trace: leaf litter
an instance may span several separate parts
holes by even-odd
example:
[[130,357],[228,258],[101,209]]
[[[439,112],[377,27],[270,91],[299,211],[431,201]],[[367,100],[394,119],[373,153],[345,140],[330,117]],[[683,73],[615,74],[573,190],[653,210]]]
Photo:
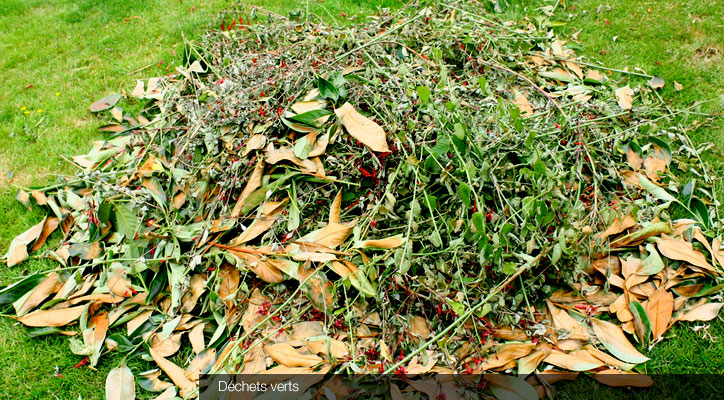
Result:
[[[0,291],[0,305],[11,306],[32,335],[50,327],[72,337],[70,349],[97,362],[105,349],[154,362],[159,369],[135,372],[141,387],[166,397],[196,398],[202,373],[393,373],[399,376],[436,373],[390,388],[394,398],[410,391],[458,398],[444,374],[492,371],[520,373],[520,377],[490,377],[490,392],[499,398],[545,397],[555,379],[570,379],[566,371],[589,372],[600,382],[615,386],[649,386],[651,380],[634,373],[648,358],[643,354],[676,322],[715,319],[723,303],[710,300],[721,292],[722,259],[718,203],[710,196],[712,181],[689,138],[684,110],[668,111],[655,92],[664,81],[608,74],[575,54],[576,43],[557,39],[547,19],[501,22],[477,5],[453,2],[423,7],[413,3],[395,13],[384,12],[349,28],[290,19],[255,8],[232,8],[222,16],[239,18],[208,33],[200,45],[187,45],[187,64],[170,76],[138,81],[130,96],[146,105],[137,116],[122,113],[119,95],[108,96],[90,106],[116,121],[100,128],[109,135],[85,155],[72,158],[79,171],[55,185],[28,191],[49,216],[11,242],[5,261],[10,267],[30,257],[59,226],[63,236],[58,248],[37,255],[60,263],[55,270],[36,273]],[[107,398],[135,398],[135,376],[124,363],[110,372],[106,385]],[[322,390],[343,392],[349,387],[329,381]],[[702,178],[683,182],[677,176],[689,169]],[[31,196],[21,190],[17,200],[32,207]],[[189,342],[192,355],[176,355]],[[322,379],[311,377],[306,388]]]

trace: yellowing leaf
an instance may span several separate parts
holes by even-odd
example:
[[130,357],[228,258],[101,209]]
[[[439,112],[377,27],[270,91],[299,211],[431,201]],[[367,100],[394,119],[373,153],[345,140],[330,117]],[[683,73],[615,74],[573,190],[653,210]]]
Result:
[[545,345],[543,346],[539,345],[537,349],[528,355],[519,359],[517,363],[518,371],[518,376],[526,376],[531,373],[535,371],[540,363],[550,354],[552,350],[550,345]]
[[111,370],[106,378],[105,387],[105,392],[106,400],[135,400],[135,382],[134,377],[130,369],[126,366],[122,365]]
[[381,239],[369,240],[363,241],[356,243],[354,247],[359,248],[378,248],[385,249],[396,248],[404,244],[407,240],[401,235],[397,235],[390,237]]
[[618,104],[623,110],[628,110],[632,108],[632,99],[633,91],[627,84],[626,86],[616,89],[615,93],[618,100]]
[[368,118],[363,116],[349,103],[345,103],[339,108],[335,110],[335,113],[340,119],[350,135],[375,152],[390,152],[386,140],[386,135],[383,128]]
[[620,327],[610,322],[592,318],[591,321],[595,334],[609,352],[618,358],[624,361],[635,364],[642,363],[650,359],[639,352],[634,347],[628,340]]
[[273,360],[282,365],[289,367],[312,367],[323,362],[321,358],[315,355],[307,354],[302,354],[295,349],[291,345],[284,343],[278,343],[272,345],[264,346],[264,349]]
[[79,306],[61,309],[36,311],[19,318],[17,319],[26,326],[37,327],[58,327],[66,325],[80,317],[86,307],[84,304],[83,306]]

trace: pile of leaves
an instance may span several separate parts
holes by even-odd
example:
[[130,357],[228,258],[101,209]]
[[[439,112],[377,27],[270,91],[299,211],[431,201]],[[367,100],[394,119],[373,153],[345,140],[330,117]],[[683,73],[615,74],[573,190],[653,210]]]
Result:
[[[132,372],[124,363],[109,374],[106,390],[108,398],[134,398],[136,379],[143,389],[163,392],[158,398],[196,397],[201,373],[318,374],[303,390],[321,381],[323,374],[395,374],[405,382],[386,389],[395,400],[406,392],[421,392],[430,398],[463,398],[448,384],[450,376],[496,371],[517,373],[488,378],[492,394],[504,398],[513,392],[524,398],[549,395],[552,381],[584,370],[606,384],[647,386],[651,379],[635,372],[648,358],[640,352],[661,340],[675,321],[713,320],[722,306],[719,295],[724,264],[717,202],[711,197],[711,180],[688,136],[689,110],[668,111],[656,90],[666,83],[643,72],[614,71],[576,56],[577,42],[556,37],[547,18],[503,23],[467,1],[423,5],[413,3],[401,11],[358,20],[353,27],[334,27],[304,16],[289,19],[255,8],[230,9],[198,46],[187,45],[187,64],[169,76],[140,81],[124,101],[145,105],[137,116],[122,111],[119,94],[106,97],[90,107],[116,121],[100,128],[109,135],[87,154],[72,158],[79,172],[50,187],[19,191],[19,201],[48,210],[48,217],[15,239],[4,258],[10,268],[35,253],[58,262],[56,269],[32,274],[0,291],[0,306],[11,308],[31,335],[61,334],[70,336],[70,349],[95,365],[108,350],[155,363],[154,370]],[[335,380],[309,390],[322,396],[371,398],[349,381]],[[60,238],[59,246],[39,252],[54,230]]]

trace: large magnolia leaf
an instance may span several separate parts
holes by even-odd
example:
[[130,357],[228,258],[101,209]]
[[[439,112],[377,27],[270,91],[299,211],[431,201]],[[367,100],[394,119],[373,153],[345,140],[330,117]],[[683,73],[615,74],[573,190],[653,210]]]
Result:
[[690,309],[686,310],[682,316],[677,319],[684,321],[708,321],[714,319],[718,314],[724,304],[724,303],[703,303],[698,305],[697,305]]
[[569,371],[586,371],[598,368],[604,365],[603,363],[588,352],[584,350],[579,350],[569,353],[564,353],[554,349],[543,361],[547,363]]
[[674,304],[674,296],[662,286],[650,297],[645,307],[651,326],[652,333],[655,341],[662,336],[667,329],[672,315]]
[[232,241],[232,245],[237,245],[245,243],[257,237],[267,231],[276,221],[276,216],[281,213],[288,199],[280,202],[268,202],[263,205],[256,218],[252,224],[239,236]]
[[127,366],[123,365],[111,370],[106,378],[105,391],[106,400],[135,400],[135,380],[132,372]]
[[149,349],[149,353],[158,366],[165,372],[176,386],[180,389],[182,397],[186,398],[196,389],[196,385],[186,377],[184,370],[176,365],[157,354],[153,349]]
[[705,272],[713,274],[718,274],[718,272],[712,265],[708,263],[707,258],[698,250],[694,249],[692,243],[678,239],[674,239],[667,237],[663,237],[657,241],[657,246],[662,255],[670,259],[684,261],[697,267]]
[[511,361],[516,360],[529,354],[536,345],[533,343],[511,343],[502,346],[502,348],[496,353],[489,356],[481,366],[482,371],[500,367]]
[[43,226],[45,225],[45,218],[43,221],[35,225],[12,240],[7,253],[2,257],[6,259],[8,268],[16,265],[24,260],[28,257],[28,245],[38,238],[43,230]]
[[383,128],[368,118],[363,116],[349,103],[345,103],[339,108],[335,110],[336,115],[338,116],[350,135],[369,148],[373,151],[378,152],[390,152],[386,139],[386,135]]
[[642,354],[628,341],[621,327],[609,322],[593,318],[591,320],[593,329],[597,337],[611,354],[624,361],[636,364],[645,362],[650,359]]
[[312,354],[302,354],[290,345],[285,343],[279,343],[277,344],[264,346],[264,349],[271,358],[278,363],[288,367],[312,367],[323,362],[322,358]]
[[17,319],[26,326],[37,327],[58,327],[66,325],[80,317],[86,307],[85,305],[61,309],[36,311],[19,318]]

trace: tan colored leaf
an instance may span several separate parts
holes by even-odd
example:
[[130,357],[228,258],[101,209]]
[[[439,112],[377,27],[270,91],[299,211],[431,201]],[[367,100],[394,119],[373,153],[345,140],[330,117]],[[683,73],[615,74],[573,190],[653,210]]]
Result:
[[435,366],[440,355],[435,353],[431,350],[427,350],[426,353],[427,362],[423,364],[423,362],[418,355],[414,356],[409,362],[407,367],[405,368],[406,374],[410,375],[425,374],[431,371]]
[[264,349],[273,360],[282,365],[289,367],[312,367],[323,362],[322,358],[311,354],[302,354],[288,344],[284,343],[275,344],[264,346]]
[[538,345],[535,350],[526,356],[519,359],[517,363],[518,373],[519,376],[526,376],[535,371],[540,363],[551,353],[552,349],[550,345],[547,344],[543,345]]
[[186,370],[185,374],[188,379],[194,382],[198,382],[201,374],[202,373],[209,370],[214,363],[216,359],[216,349],[212,348],[209,348],[196,355]]
[[649,299],[645,306],[646,313],[648,314],[654,339],[655,341],[664,334],[668,327],[673,312],[674,300],[672,293],[666,291],[664,287],[660,287]]
[[47,204],[48,200],[44,192],[43,192],[39,190],[33,190],[32,189],[31,194],[34,198],[35,199],[37,204],[42,206]]
[[601,320],[595,318],[591,318],[592,327],[597,337],[611,354],[624,361],[630,363],[637,364],[645,362],[650,359],[643,355],[629,342],[621,328],[613,323]]
[[16,311],[17,316],[22,316],[43,302],[48,297],[59,290],[62,285],[56,272],[51,272],[40,284],[33,289],[30,295]]
[[552,350],[550,354],[544,359],[544,362],[571,371],[586,371],[598,368],[604,364],[585,350],[578,350],[567,354],[557,350]]
[[292,335],[290,339],[293,340],[303,341],[308,338],[318,336],[324,335],[324,324],[320,321],[304,321],[292,325]]
[[513,102],[519,109],[522,115],[533,115],[534,111],[526,96],[516,90],[513,91],[514,98]]
[[167,388],[161,394],[153,399],[154,400],[172,400],[176,398],[177,390],[176,386],[172,386]]
[[626,153],[627,160],[630,166],[635,169],[637,170],[641,168],[642,167],[644,162],[640,155],[635,151],[633,149],[629,148],[629,149]]
[[237,218],[242,210],[245,203],[249,196],[255,191],[261,187],[262,183],[263,174],[264,168],[264,161],[259,161],[256,165],[252,173],[249,178],[245,187],[239,197],[231,213],[231,218]]
[[149,349],[149,353],[158,366],[165,372],[176,386],[180,389],[181,397],[186,398],[196,389],[196,385],[186,377],[184,370],[156,353],[153,349]]
[[516,360],[529,354],[536,345],[533,343],[512,343],[503,345],[498,352],[490,356],[484,361],[480,367],[483,371],[503,366],[507,364],[511,361]]
[[594,357],[606,364],[613,367],[629,369],[635,365],[625,363],[614,357],[604,352],[589,344],[582,349],[589,353]]
[[244,362],[240,374],[257,374],[266,370],[266,355],[259,339],[257,339],[251,344],[250,348],[244,356]]
[[329,341],[325,340],[308,341],[304,343],[309,350],[311,352],[315,354],[323,354],[332,356],[336,358],[336,359],[340,359],[348,355],[349,351],[346,344],[340,340],[334,339],[329,339]]
[[561,329],[570,332],[569,338],[577,340],[588,340],[589,334],[578,321],[573,318],[567,311],[557,308],[551,302],[547,302],[547,305],[552,317],[553,326],[557,329]]
[[55,217],[47,217],[44,222],[43,227],[39,236],[33,243],[32,247],[30,248],[30,252],[34,252],[41,248],[46,241],[49,236],[58,228],[59,224],[59,220]]
[[21,234],[14,238],[10,245],[7,253],[3,256],[7,261],[7,267],[11,267],[23,261],[28,257],[28,251],[27,246],[39,237],[45,224],[45,218],[44,220],[30,228]]
[[267,136],[262,134],[254,134],[249,138],[243,151],[242,156],[247,156],[251,151],[256,150],[261,150],[266,146],[267,142]]
[[129,321],[128,321],[126,325],[128,335],[132,334],[135,330],[146,322],[150,317],[153,313],[153,310],[148,310],[141,313]]
[[674,81],[674,87],[676,91],[679,91],[684,89],[683,85],[676,81]]
[[424,340],[429,338],[432,333],[431,332],[427,322],[423,317],[416,315],[412,317],[410,324],[410,333],[420,339]]
[[276,216],[282,212],[288,200],[288,198],[280,202],[266,202],[261,208],[255,220],[243,233],[232,241],[231,245],[234,246],[245,243],[253,239],[266,232],[276,221]]
[[718,314],[724,303],[703,303],[696,306],[686,311],[678,320],[685,321],[708,321],[714,319]]
[[352,137],[358,140],[373,151],[378,152],[390,152],[386,140],[386,135],[383,128],[368,118],[363,116],[349,103],[345,103],[339,108],[335,110],[335,114],[339,117],[342,123]]
[[326,101],[317,99],[317,100],[302,101],[294,103],[290,108],[297,114],[302,114],[309,111],[320,109],[324,108],[326,105]]
[[571,60],[567,60],[569,61],[565,61],[566,66],[572,71],[573,71],[576,76],[580,79],[584,79],[584,75],[581,67],[576,63]]
[[714,274],[718,274],[718,272],[707,260],[703,253],[693,248],[692,243],[678,239],[673,239],[669,237],[663,237],[657,241],[657,246],[662,255],[670,259],[675,260],[684,261],[697,267],[703,272]]
[[599,72],[599,71],[592,69],[588,69],[585,76],[585,79],[588,79],[596,81],[600,83],[602,83],[604,79],[604,75]]
[[84,304],[83,306],[79,306],[61,309],[35,311],[17,319],[26,326],[37,327],[58,327],[66,325],[80,317],[86,307]]
[[618,104],[623,110],[628,110],[632,108],[633,95],[633,91],[627,84],[626,86],[616,89],[615,93],[618,100]]
[[195,326],[191,330],[188,337],[193,349],[194,353],[198,354],[205,349],[204,337],[204,333],[205,323],[200,323]]
[[663,159],[658,157],[650,156],[644,160],[643,165],[646,172],[647,177],[653,181],[659,181],[659,173],[664,173],[666,170],[667,163],[665,159]]
[[359,248],[376,248],[387,249],[396,248],[404,244],[407,240],[401,235],[397,235],[390,237],[381,239],[369,240],[363,241],[356,243],[354,247]]
[[597,235],[597,238],[604,240],[610,236],[615,235],[624,231],[636,225],[636,222],[633,216],[629,214],[625,216],[622,220],[616,217],[609,227],[603,232]]
[[335,197],[330,207],[330,211],[329,224],[338,224],[340,221],[341,208],[342,198],[342,190],[340,190]]
[[107,285],[111,292],[118,296],[127,297],[131,297],[132,293],[131,290],[132,286],[130,281],[126,279],[125,271],[121,268],[115,268],[110,272],[108,280]]
[[151,342],[151,347],[159,356],[167,358],[171,356],[176,353],[179,349],[181,345],[181,338],[184,333],[178,333],[169,335],[169,337],[165,338],[159,333],[153,335]]
[[205,290],[205,279],[203,275],[199,274],[196,274],[191,277],[189,284],[189,288],[184,295],[181,302],[182,306],[181,310],[186,313],[191,312],[196,305],[199,299]]
[[247,310],[242,317],[241,322],[245,332],[249,332],[253,329],[262,321],[266,318],[260,311],[263,309],[264,305],[270,303],[270,301],[267,297],[263,295],[259,289],[255,288],[252,292],[251,296],[248,302]]
[[597,381],[608,386],[645,387],[649,387],[653,385],[654,381],[649,375],[644,375],[633,372],[623,371],[612,369],[608,369],[596,373],[594,377]]
[[272,260],[272,259],[249,253],[241,252],[230,249],[228,251],[244,260],[246,266],[252,271],[261,279],[270,283],[278,283],[283,281],[283,277],[282,272]]
[[105,387],[105,396],[106,400],[135,400],[135,380],[132,372],[127,366],[123,365],[111,370],[106,378]]
[[326,226],[317,232],[313,239],[315,243],[323,245],[328,247],[333,248],[343,243],[352,231],[354,227],[350,225],[345,225],[337,223],[331,223]]
[[228,308],[234,305],[234,300],[230,297],[235,294],[240,284],[240,271],[234,266],[228,263],[224,263],[221,267],[217,279],[220,281],[217,293],[225,303]]

